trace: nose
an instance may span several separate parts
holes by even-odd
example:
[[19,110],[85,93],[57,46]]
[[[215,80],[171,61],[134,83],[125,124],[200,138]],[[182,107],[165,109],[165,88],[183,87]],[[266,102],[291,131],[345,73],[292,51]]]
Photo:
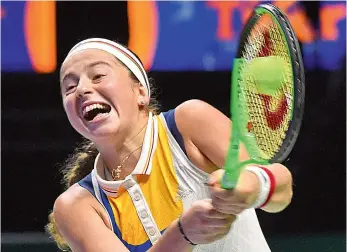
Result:
[[77,97],[81,97],[92,93],[92,83],[86,78],[82,78],[84,77],[80,78],[79,82],[76,89],[76,95]]

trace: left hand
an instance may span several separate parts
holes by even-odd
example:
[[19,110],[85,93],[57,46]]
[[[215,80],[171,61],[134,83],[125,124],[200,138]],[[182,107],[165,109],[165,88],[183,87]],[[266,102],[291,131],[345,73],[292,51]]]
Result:
[[253,205],[258,196],[259,192],[260,186],[259,180],[255,174],[246,170],[243,170],[240,175],[238,182],[235,188],[231,190],[227,190],[222,188],[220,182],[225,171],[222,169],[220,169],[210,174],[208,183],[211,195],[212,200],[212,204],[219,212],[229,214],[235,215],[239,214],[244,210],[248,208]]

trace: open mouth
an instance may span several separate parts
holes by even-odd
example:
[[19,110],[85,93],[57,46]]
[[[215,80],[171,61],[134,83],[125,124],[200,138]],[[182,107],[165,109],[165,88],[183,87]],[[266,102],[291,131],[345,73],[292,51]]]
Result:
[[111,112],[111,108],[110,106],[106,104],[96,103],[97,104],[92,104],[84,107],[82,111],[83,117],[84,119],[88,121],[92,121],[94,119],[98,116],[103,116],[109,114],[110,110]]

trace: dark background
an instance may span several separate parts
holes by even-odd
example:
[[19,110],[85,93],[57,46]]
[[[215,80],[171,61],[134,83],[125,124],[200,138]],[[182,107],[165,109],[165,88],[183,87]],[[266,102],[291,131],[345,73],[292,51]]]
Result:
[[[55,74],[38,75],[32,74],[2,73],[2,132],[1,136],[2,162],[1,232],[44,232],[44,227],[47,222],[47,216],[57,196],[62,192],[60,166],[81,138],[70,126],[62,108],[59,90],[58,69]],[[306,237],[310,235],[344,234],[346,225],[346,151],[345,147],[346,133],[346,103],[345,99],[346,89],[346,67],[341,71],[328,72],[319,70],[306,72],[306,108],[301,132],[296,146],[285,164],[292,171],[294,178],[294,195],[292,203],[285,211],[274,215],[259,211],[260,222],[266,237],[283,236],[297,236]],[[57,29],[58,59],[59,67],[69,49],[77,42],[88,37],[103,37],[127,44],[128,39],[126,2],[57,2]],[[185,100],[195,98],[205,100],[228,115],[230,72],[153,72],[149,75],[154,78],[158,89],[157,96],[164,110],[174,107]],[[318,2],[304,2],[309,18],[316,22],[318,15]]]

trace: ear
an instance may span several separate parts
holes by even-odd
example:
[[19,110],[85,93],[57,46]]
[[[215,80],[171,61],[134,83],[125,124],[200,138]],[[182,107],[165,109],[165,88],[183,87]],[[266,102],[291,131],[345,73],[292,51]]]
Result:
[[138,105],[141,106],[147,105],[149,104],[149,100],[150,100],[148,95],[147,94],[147,89],[143,86],[140,84],[139,83],[138,92],[139,90],[138,95]]

